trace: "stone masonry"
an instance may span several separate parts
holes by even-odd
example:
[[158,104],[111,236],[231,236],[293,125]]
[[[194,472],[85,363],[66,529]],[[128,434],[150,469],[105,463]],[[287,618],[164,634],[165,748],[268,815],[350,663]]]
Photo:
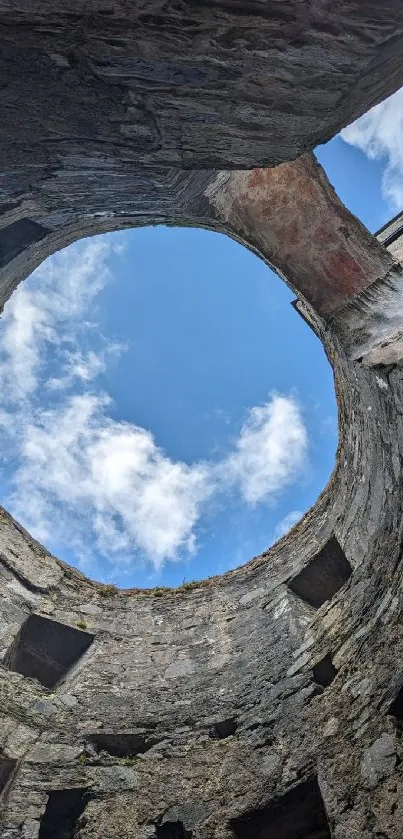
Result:
[[403,450],[403,221],[400,215],[374,237],[343,207],[310,149],[403,84],[403,8],[400,2],[293,0],[147,0],[0,1],[1,47],[0,306],[45,257],[79,238],[130,226],[162,223],[201,226],[233,236],[271,265],[296,293],[296,307],[321,340],[334,372],[339,411],[339,444],[334,474],[318,501],[290,533],[267,552],[226,575],[175,589],[121,590],[89,580],[48,553],[3,508],[0,514],[0,839],[403,839]]

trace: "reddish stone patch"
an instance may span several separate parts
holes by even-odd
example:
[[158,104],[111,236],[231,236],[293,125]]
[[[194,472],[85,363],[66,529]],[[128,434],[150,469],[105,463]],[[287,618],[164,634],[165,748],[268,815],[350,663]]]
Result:
[[248,173],[234,171],[225,189],[229,193],[225,201],[229,232],[235,232],[246,244],[250,244],[281,271],[296,292],[300,291],[322,316],[328,317],[347,303],[369,285],[387,273],[393,265],[393,258],[340,202],[322,170],[311,155],[305,155],[296,161],[270,169],[255,169]]
[[368,285],[367,280],[368,274],[362,265],[357,262],[350,254],[340,249],[327,255],[325,263],[328,273],[328,277],[332,284],[337,285],[338,292],[349,298],[356,296],[362,289]]

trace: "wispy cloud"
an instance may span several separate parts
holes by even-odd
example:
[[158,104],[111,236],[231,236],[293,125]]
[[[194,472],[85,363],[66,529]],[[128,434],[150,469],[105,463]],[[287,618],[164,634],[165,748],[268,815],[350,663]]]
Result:
[[246,504],[272,503],[289,483],[299,476],[306,462],[308,439],[300,407],[294,395],[271,394],[266,403],[249,411],[230,455],[221,461],[186,463],[173,460],[158,446],[149,430],[111,418],[111,399],[97,385],[97,377],[124,347],[117,343],[108,344],[96,328],[88,328],[88,312],[94,313],[96,296],[110,278],[108,263],[112,246],[108,238],[78,244],[47,261],[24,286],[16,291],[6,309],[0,339],[0,377],[4,402],[0,407],[0,435],[8,439],[3,448],[11,462],[9,508],[41,541],[71,545],[84,565],[93,563],[99,555],[112,565],[150,562],[158,570],[166,560],[177,560],[196,551],[198,525],[213,494],[238,492]]
[[87,384],[95,379],[102,373],[106,371],[108,364],[112,358],[117,356],[125,350],[125,345],[119,342],[111,341],[104,350],[95,351],[91,349],[86,351],[80,350],[64,350],[60,352],[60,357],[61,375],[50,377],[46,382],[46,387],[52,390],[64,390],[71,387],[76,382]]
[[397,211],[403,206],[403,88],[376,106],[341,132],[341,136],[344,141],[360,149],[370,159],[385,159],[385,170],[383,176],[383,195]]
[[79,319],[110,277],[107,261],[111,246],[101,240],[97,239],[61,252],[44,263],[34,272],[33,278],[18,287],[5,308],[0,346],[0,386],[3,397],[13,402],[23,399],[34,393],[39,383],[39,378],[43,372],[45,350],[54,349],[70,343],[74,345],[80,330]]

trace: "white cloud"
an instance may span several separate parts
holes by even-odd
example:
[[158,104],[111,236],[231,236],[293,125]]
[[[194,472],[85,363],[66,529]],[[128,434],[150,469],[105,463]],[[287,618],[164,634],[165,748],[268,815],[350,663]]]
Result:
[[275,528],[273,536],[273,542],[277,541],[289,532],[289,531],[302,517],[303,513],[299,510],[295,510],[290,512],[283,518],[278,522]]
[[341,136],[344,141],[360,149],[370,159],[376,159],[385,158],[386,167],[383,177],[383,195],[397,211],[403,207],[403,88],[375,107],[341,132]]
[[125,346],[118,342],[111,342],[105,349],[97,352],[93,350],[84,351],[80,350],[71,351],[67,350],[61,352],[62,370],[63,375],[49,378],[46,382],[46,386],[52,390],[64,390],[71,387],[77,381],[83,383],[88,383],[95,379],[107,369],[108,362],[111,357],[120,355],[124,351]]
[[61,343],[73,340],[68,330],[72,327],[76,336],[79,325],[79,318],[110,277],[107,262],[112,246],[97,239],[61,252],[44,263],[35,271],[30,281],[20,284],[5,307],[0,348],[0,386],[3,397],[15,402],[34,394],[43,365],[43,355],[46,347],[58,347]]
[[289,482],[296,479],[306,459],[307,437],[298,406],[291,397],[273,396],[266,405],[252,409],[236,444],[234,453],[222,463],[197,463],[190,465],[170,459],[157,446],[151,433],[130,423],[114,421],[108,415],[109,399],[105,395],[84,393],[68,397],[54,408],[36,411],[27,422],[20,419],[19,464],[14,473],[11,506],[15,515],[44,543],[51,539],[68,544],[74,535],[76,550],[88,556],[89,545],[95,545],[96,552],[113,562],[127,562],[128,555],[145,555],[157,570],[168,559],[178,559],[184,554],[191,554],[196,548],[196,528],[205,504],[213,494],[234,486],[249,505],[273,500]]
[[157,447],[151,433],[130,423],[118,422],[107,417],[108,401],[106,397],[84,394],[69,397],[62,407],[40,412],[35,421],[25,425],[21,454],[21,464],[14,475],[15,492],[12,501],[14,510],[34,527],[42,540],[68,538],[68,528],[76,534],[80,532],[82,540],[96,541],[97,549],[105,557],[137,550],[146,554],[158,568],[165,559],[172,559],[182,550],[191,551],[195,544],[194,528],[200,512],[200,507],[213,488],[207,468],[200,464],[190,467],[183,463],[172,461]]
[[193,553],[197,546],[197,528],[211,496],[231,490],[239,493],[246,504],[272,503],[287,484],[296,479],[306,463],[308,440],[300,408],[295,398],[273,393],[265,404],[250,410],[230,455],[220,462],[186,464],[172,459],[159,448],[150,432],[132,423],[114,420],[110,415],[111,399],[96,386],[96,377],[105,370],[112,356],[125,349],[115,342],[108,344],[97,329],[88,329],[87,310],[94,310],[95,297],[109,279],[110,239],[82,242],[48,260],[27,284],[18,289],[7,306],[0,336],[0,378],[4,403],[0,407],[0,434],[8,438],[2,450],[14,461],[8,504],[14,514],[42,541],[71,546],[89,571],[99,555],[113,565],[151,562],[157,570],[167,559],[176,560]]
[[306,462],[308,443],[308,437],[299,406],[294,398],[274,393],[266,404],[252,408],[236,442],[234,452],[227,460],[224,466],[228,479],[239,485],[244,500],[248,503],[254,505],[264,500],[271,500],[288,484],[300,474]]

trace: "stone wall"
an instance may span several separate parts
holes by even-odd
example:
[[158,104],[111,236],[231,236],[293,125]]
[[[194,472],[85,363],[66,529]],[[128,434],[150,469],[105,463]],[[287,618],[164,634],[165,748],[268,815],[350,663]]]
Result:
[[[9,761],[2,801],[3,839],[64,835],[45,832],[52,795],[71,789],[85,791],[75,828],[77,837],[215,837],[274,836],[269,825],[277,821],[276,834],[291,839],[297,834],[286,824],[305,825],[303,807],[307,794],[319,823],[308,821],[304,837],[400,837],[403,793],[400,705],[392,706],[403,684],[401,545],[403,388],[398,369],[369,370],[347,361],[334,343],[326,345],[335,367],[340,414],[340,444],[336,472],[313,510],[274,548],[235,571],[203,583],[174,590],[120,591],[87,580],[49,555],[3,511],[1,520],[0,571],[2,578],[0,695],[2,760]],[[33,614],[52,622],[44,639],[32,624]],[[56,661],[56,682],[46,688],[42,683]],[[65,626],[80,635],[79,644],[65,641]],[[66,650],[73,656],[65,666]]]
[[[58,837],[56,817],[68,825],[68,807],[74,822],[68,837],[179,837],[241,839],[248,836],[293,838],[295,825],[304,825],[303,837],[400,837],[402,792],[400,721],[403,714],[401,658],[403,654],[401,580],[403,389],[400,370],[396,365],[368,367],[348,359],[328,323],[310,307],[302,292],[299,299],[323,342],[335,372],[339,411],[340,439],[336,469],[326,490],[303,520],[270,551],[223,577],[173,590],[121,591],[89,581],[51,556],[3,511],[0,532],[1,613],[0,670],[2,817],[4,839]],[[368,266],[371,259],[385,272],[400,267],[337,202],[336,209],[359,240]],[[210,225],[217,224],[217,201]]]
[[159,177],[148,168],[161,166],[188,169],[269,166],[289,160],[331,137],[342,127],[403,84],[403,10],[399,0],[363,0],[359,2],[318,0],[302,3],[298,0],[199,0],[131,0],[0,0],[1,51],[0,56],[0,110],[2,117],[0,160],[14,178],[0,182],[4,202],[13,204],[18,196],[59,174],[73,178],[95,166],[110,170],[117,164],[136,163],[156,185]]
[[1,46],[0,305],[47,255],[81,237],[148,223],[200,225],[235,237],[275,268],[297,295],[297,308],[318,334],[335,372],[340,437],[335,474],[311,511],[274,548],[222,577],[172,590],[122,591],[90,581],[48,554],[5,510],[0,517],[0,839],[356,839],[401,839],[403,815],[402,457],[403,453],[402,286],[400,223],[397,219],[375,239],[343,206],[308,150],[403,83],[402,42],[403,11],[400,2],[275,2],[126,2],[122,0],[5,3],[0,1]]

